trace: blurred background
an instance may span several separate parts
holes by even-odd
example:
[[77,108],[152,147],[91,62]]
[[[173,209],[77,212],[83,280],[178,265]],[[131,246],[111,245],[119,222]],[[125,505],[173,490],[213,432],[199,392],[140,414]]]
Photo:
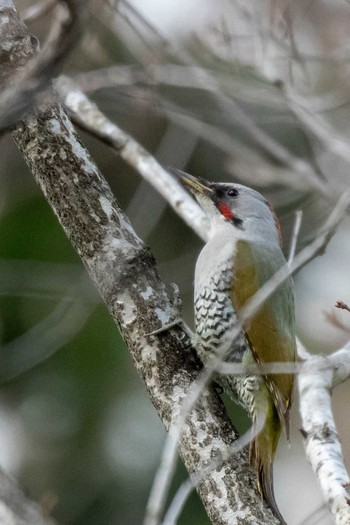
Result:
[[[304,212],[297,250],[312,242],[350,181],[350,62],[350,3],[344,0],[277,1],[231,0],[98,0],[85,3],[90,14],[81,43],[67,59],[64,72],[74,78],[108,116],[149,150],[164,166],[173,166],[214,181],[236,181],[253,187],[269,198],[281,220],[286,255],[297,210]],[[27,494],[38,501],[46,513],[67,525],[141,525],[149,490],[160,458],[165,433],[115,326],[12,141],[8,135],[0,140],[0,379],[0,466],[19,479]],[[80,134],[138,233],[152,249],[165,282],[179,284],[186,320],[192,325],[192,286],[195,261],[202,243],[169,208],[162,198],[119,158],[116,152],[84,133]],[[350,337],[350,314],[333,308],[337,299],[350,303],[350,219],[346,217],[324,253],[295,276],[298,332],[310,352],[326,354],[344,346]],[[281,439],[275,467],[275,494],[281,510],[290,525],[332,524],[332,520],[323,506],[316,480],[304,456],[296,396],[293,412],[293,436],[291,449]],[[43,43],[55,19],[55,2],[18,0],[15,4],[31,30]],[[333,393],[334,409],[347,463],[350,459],[349,432],[349,384],[343,384]],[[208,525],[208,520],[195,493],[186,505],[179,524]],[[238,428],[247,429],[247,416],[230,404],[229,409]],[[180,463],[171,493],[187,475]]]

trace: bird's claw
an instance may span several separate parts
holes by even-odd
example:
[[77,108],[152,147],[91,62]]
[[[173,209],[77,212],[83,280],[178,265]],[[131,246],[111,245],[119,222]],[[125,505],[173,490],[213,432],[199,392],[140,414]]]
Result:
[[179,316],[179,318],[182,311],[182,301],[180,295],[180,291],[178,285],[175,283],[171,283],[171,285],[173,289],[173,306],[175,310]]
[[167,323],[163,325],[159,328],[144,335],[147,336],[158,335],[176,326],[184,324],[183,323],[181,316],[182,305],[182,301],[180,297],[180,291],[178,285],[175,283],[171,283],[173,290],[173,308],[175,312],[175,318]]
[[158,335],[174,327],[182,324],[182,319],[176,319],[172,321],[163,325],[159,328],[151,332],[145,334],[146,338],[147,336],[151,336]]

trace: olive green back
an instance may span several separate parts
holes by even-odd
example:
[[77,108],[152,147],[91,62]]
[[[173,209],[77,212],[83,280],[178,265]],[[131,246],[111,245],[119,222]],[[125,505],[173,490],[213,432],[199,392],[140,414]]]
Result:
[[[289,277],[261,307],[257,314],[245,324],[245,332],[250,343],[252,352],[257,363],[281,362],[295,362],[296,357],[294,304],[293,282]],[[240,240],[237,244],[234,266],[235,272],[232,287],[232,302],[238,314],[240,310],[259,288],[265,282],[286,262],[281,250],[261,244],[253,244]],[[271,374],[264,377],[280,419],[288,438],[289,434],[289,409],[291,404],[294,374]]]

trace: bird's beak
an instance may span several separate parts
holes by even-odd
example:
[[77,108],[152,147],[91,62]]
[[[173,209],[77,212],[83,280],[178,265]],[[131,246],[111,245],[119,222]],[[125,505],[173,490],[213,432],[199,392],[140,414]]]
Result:
[[189,189],[194,195],[199,194],[209,195],[214,192],[211,187],[209,182],[208,182],[203,179],[199,179],[192,176],[176,168],[169,168],[169,171],[175,175],[179,179],[181,183]]

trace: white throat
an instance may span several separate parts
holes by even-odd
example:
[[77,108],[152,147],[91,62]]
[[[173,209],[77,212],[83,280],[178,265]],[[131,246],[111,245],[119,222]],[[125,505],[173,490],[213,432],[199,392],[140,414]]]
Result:
[[209,240],[203,248],[197,260],[195,271],[195,297],[203,287],[209,285],[210,281],[223,272],[227,272],[228,268],[232,273],[233,263],[237,241],[241,238],[239,230],[234,227],[228,222],[223,220],[219,216],[218,220],[212,221]]

